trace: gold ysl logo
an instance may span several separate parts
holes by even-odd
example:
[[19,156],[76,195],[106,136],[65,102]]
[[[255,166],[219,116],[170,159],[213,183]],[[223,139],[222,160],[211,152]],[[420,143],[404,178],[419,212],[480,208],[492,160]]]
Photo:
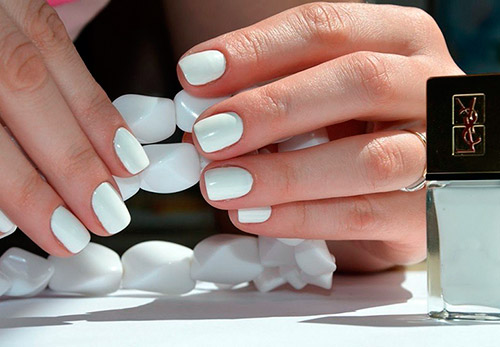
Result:
[[481,93],[476,93],[472,94],[459,94],[453,95],[452,137],[453,141],[452,146],[452,155],[457,156],[466,156],[464,155],[480,156],[485,154],[485,95]]
[[475,108],[477,97],[473,97],[470,101],[469,107],[465,107],[460,98],[457,98],[457,102],[459,103],[460,107],[459,113],[463,118],[463,122],[465,127],[462,133],[462,137],[465,142],[469,147],[469,152],[476,153],[475,145],[481,143],[482,139],[479,135],[475,140],[473,135],[476,135],[476,130],[475,132],[474,126],[478,119],[478,114]]

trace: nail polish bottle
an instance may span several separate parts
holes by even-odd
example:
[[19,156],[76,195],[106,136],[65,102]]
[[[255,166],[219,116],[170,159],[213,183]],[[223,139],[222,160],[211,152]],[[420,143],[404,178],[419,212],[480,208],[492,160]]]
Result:
[[428,312],[431,317],[443,319],[500,320],[500,136],[500,82],[500,75],[475,75],[431,78],[427,84],[427,213],[428,285]]

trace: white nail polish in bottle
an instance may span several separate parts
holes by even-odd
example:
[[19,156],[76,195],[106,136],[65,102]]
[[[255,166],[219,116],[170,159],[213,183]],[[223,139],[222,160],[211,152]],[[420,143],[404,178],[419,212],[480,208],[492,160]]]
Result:
[[500,127],[498,116],[500,109],[500,99],[498,95],[499,75],[442,77],[429,80],[427,88],[427,219],[428,275],[428,310],[431,317],[445,319],[500,320],[500,141],[494,138]]

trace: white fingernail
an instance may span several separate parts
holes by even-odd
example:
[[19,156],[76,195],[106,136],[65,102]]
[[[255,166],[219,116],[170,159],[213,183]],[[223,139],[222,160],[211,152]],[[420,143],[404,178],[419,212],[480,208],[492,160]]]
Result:
[[86,247],[90,240],[90,234],[81,222],[69,211],[64,206],[60,206],[54,210],[50,222],[52,231],[56,237],[63,245],[67,250],[74,254],[78,253]]
[[1,211],[0,212],[0,238],[2,238],[11,234],[16,230],[17,226]]
[[125,128],[120,128],[116,131],[113,143],[114,143],[115,150],[119,158],[127,170],[134,175],[145,169],[149,164],[149,160],[144,150],[138,140]]
[[238,221],[241,223],[261,223],[266,221],[270,218],[272,210],[270,206],[265,207],[252,208],[242,209],[238,209]]
[[192,85],[202,85],[208,83],[217,79],[224,74],[226,66],[226,61],[224,56],[220,51],[214,50],[208,50],[206,51],[200,52],[189,55],[183,58],[179,61],[179,65],[187,81]]
[[131,217],[128,210],[119,193],[114,189],[112,185],[107,182],[104,182],[95,189],[92,199],[92,207],[97,217],[106,231],[111,234],[115,234],[121,231],[130,223]]
[[227,147],[239,141],[243,133],[243,123],[240,117],[235,112],[230,112],[226,113],[222,113],[213,115],[198,122],[194,125],[194,132],[198,141],[204,152],[209,153],[217,151]]
[[251,190],[253,183],[252,175],[246,170],[238,167],[226,167],[222,168],[217,168],[206,171],[204,175],[206,188],[209,199],[215,201],[235,198],[243,196]]

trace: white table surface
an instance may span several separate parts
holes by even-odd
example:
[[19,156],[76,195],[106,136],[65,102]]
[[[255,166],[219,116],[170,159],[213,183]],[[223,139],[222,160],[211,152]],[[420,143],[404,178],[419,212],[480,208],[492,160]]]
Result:
[[385,346],[468,346],[473,347],[500,346],[500,324],[464,322],[450,324],[426,318],[426,274],[421,271],[406,272],[396,271],[376,275],[356,276],[335,276],[333,291],[311,288],[298,292],[288,287],[269,293],[259,293],[251,286],[231,291],[214,291],[202,287],[182,297],[162,297],[143,292],[122,290],[110,296],[97,298],[64,296],[48,291],[35,298],[0,300],[0,347],[19,346],[69,346],[239,346]]

